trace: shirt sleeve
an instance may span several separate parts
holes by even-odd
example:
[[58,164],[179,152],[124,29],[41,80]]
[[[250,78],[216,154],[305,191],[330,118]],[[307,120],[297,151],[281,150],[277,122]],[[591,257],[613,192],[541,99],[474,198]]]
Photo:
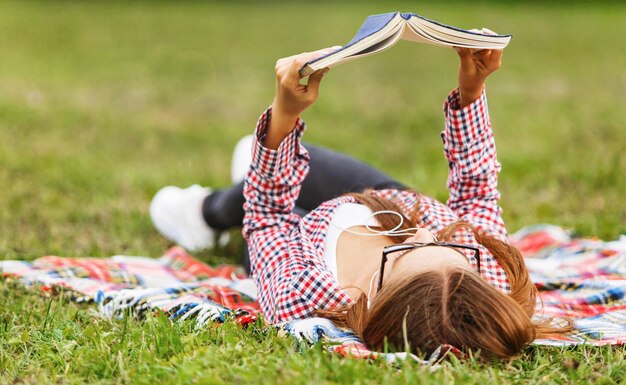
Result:
[[449,192],[449,198],[447,204],[461,219],[470,223],[476,227],[502,239],[506,240],[506,231],[502,218],[502,210],[498,203],[500,198],[500,194],[497,188],[498,178],[501,166],[497,159],[495,142],[490,122],[485,91],[481,95],[477,100],[464,108],[460,108],[460,100],[459,89],[454,89],[444,102],[445,128],[441,135],[443,141],[445,155],[448,161],[449,169],[447,184]]
[[262,306],[267,316],[272,320],[282,301],[281,293],[288,293],[290,277],[296,273],[294,269],[295,260],[290,259],[289,245],[294,239],[301,218],[292,212],[303,181],[308,173],[309,167],[309,154],[300,143],[300,139],[305,129],[304,121],[298,119],[293,130],[281,143],[277,150],[268,149],[262,145],[267,133],[272,111],[268,109],[261,115],[255,130],[251,165],[244,183],[245,213],[243,224],[243,234],[249,246],[252,273],[257,283]]

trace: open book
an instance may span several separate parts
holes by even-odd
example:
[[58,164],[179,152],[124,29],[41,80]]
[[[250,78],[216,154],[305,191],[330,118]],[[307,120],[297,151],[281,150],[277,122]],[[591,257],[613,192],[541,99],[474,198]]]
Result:
[[488,30],[476,31],[469,31],[446,25],[415,14],[394,12],[390,13],[369,16],[365,21],[356,35],[350,42],[326,55],[306,63],[300,70],[300,76],[305,77],[320,69],[333,66],[380,52],[390,47],[401,39],[417,42],[449,47],[454,46],[476,49],[500,49],[506,47],[511,39],[511,35],[497,35]]

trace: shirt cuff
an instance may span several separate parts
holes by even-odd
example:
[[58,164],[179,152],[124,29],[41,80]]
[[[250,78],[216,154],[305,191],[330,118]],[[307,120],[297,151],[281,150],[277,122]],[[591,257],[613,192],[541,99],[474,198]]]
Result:
[[464,147],[475,142],[490,126],[486,96],[484,87],[481,94],[473,103],[460,109],[460,92],[458,88],[452,91],[445,100],[443,108],[446,122],[446,130],[441,134],[445,144],[455,147]]
[[309,160],[308,152],[300,143],[302,135],[306,128],[305,122],[298,117],[293,130],[283,140],[276,150],[270,149],[262,145],[267,135],[272,112],[271,106],[261,116],[256,126],[255,135],[256,140],[253,145],[251,169],[255,170],[257,174],[263,178],[270,179],[281,179],[281,177],[290,175],[296,163],[299,159]]

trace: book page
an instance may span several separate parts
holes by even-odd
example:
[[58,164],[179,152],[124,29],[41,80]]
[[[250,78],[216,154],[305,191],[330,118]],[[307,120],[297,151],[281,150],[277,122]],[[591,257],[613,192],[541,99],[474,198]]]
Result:
[[455,36],[443,34],[436,31],[430,30],[422,26],[410,25],[408,30],[403,38],[407,40],[442,46],[456,46],[473,48],[486,44],[480,41],[467,39]]
[[438,45],[451,46],[457,46],[473,48],[503,48],[507,46],[511,38],[511,35],[489,35],[478,32],[469,31],[446,25],[424,18],[418,15],[413,15],[409,22],[411,28],[415,35],[407,35],[406,39]]

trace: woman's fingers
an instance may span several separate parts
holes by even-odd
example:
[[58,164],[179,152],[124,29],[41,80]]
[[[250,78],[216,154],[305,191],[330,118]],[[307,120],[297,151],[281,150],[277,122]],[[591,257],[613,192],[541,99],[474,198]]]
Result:
[[317,98],[321,81],[324,76],[329,70],[329,68],[325,68],[320,70],[316,71],[310,75],[308,80],[307,87],[307,93],[310,93],[312,98]]
[[331,47],[322,49],[315,51],[309,52],[305,52],[287,57],[278,59],[276,63],[276,68],[284,65],[291,65],[292,61],[298,60],[304,57],[309,61],[314,59],[325,55],[341,47],[338,46]]
[[501,65],[501,60],[503,53],[503,49],[499,49],[495,50],[492,50],[489,60],[489,68],[493,70],[497,70]]
[[275,70],[278,84],[285,88],[294,89],[299,86],[300,79],[301,79],[299,71],[302,66],[309,61],[313,60],[330,52],[329,49],[323,49],[312,52],[307,52],[281,59],[278,59]]
[[453,46],[454,50],[456,51],[460,58],[471,54],[470,49],[456,46]]
[[308,53],[304,53],[295,57],[292,62],[291,67],[289,71],[290,72],[289,76],[299,80],[300,76],[299,70],[308,62],[318,58],[326,55],[331,52],[332,48],[323,49]]
[[[496,70],[500,67],[503,50],[501,49],[481,49],[483,50],[476,51],[470,54],[464,53],[463,56],[460,52],[458,56],[461,56],[462,64],[466,64],[466,65],[473,64],[486,69],[490,72],[492,72]],[[466,62],[463,63],[464,57]],[[466,59],[469,55],[470,59]],[[458,48],[456,52],[459,52]],[[472,51],[468,49],[467,51]]]
[[319,57],[327,54],[342,47],[340,46],[334,46],[332,47],[324,48],[316,51],[308,52],[304,52],[299,54],[293,55],[283,58],[279,58],[276,62],[276,66],[280,66],[292,63],[294,59],[300,56],[307,55],[316,55]]

